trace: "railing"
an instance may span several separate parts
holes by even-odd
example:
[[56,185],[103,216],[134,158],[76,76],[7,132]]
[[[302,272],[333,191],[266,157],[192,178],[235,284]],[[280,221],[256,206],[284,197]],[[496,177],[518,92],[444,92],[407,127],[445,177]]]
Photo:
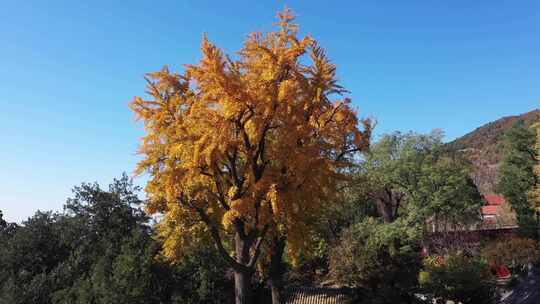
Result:
[[295,288],[290,288],[285,290],[283,294],[283,303],[286,304],[340,304],[349,303],[349,295],[347,289],[327,288],[305,287],[299,287]]

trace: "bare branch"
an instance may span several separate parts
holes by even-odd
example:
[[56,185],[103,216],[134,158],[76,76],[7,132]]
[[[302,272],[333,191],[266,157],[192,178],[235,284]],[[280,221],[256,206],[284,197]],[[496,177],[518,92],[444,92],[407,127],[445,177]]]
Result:
[[259,257],[261,252],[261,246],[265,236],[269,228],[269,224],[265,225],[255,245],[255,251],[248,264],[249,269],[250,268],[253,268]]

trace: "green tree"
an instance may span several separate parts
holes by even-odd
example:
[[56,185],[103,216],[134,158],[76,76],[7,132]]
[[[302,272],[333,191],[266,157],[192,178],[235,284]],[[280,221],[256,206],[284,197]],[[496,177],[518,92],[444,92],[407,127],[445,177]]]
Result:
[[160,258],[161,243],[156,239],[148,218],[139,207],[142,202],[137,196],[138,188],[133,185],[127,176],[123,175],[120,179],[115,179],[108,189],[103,189],[97,184],[83,184],[74,188],[73,197],[67,200],[64,213],[39,212],[19,226],[0,220],[0,303],[37,303],[41,304],[64,303],[86,304],[127,303],[228,303],[234,290],[229,279],[225,275],[228,269],[218,252],[208,244],[200,247],[191,255],[174,266]]
[[421,266],[420,249],[420,243],[417,235],[414,230],[407,227],[400,220],[392,223],[385,223],[375,218],[368,218],[364,221],[356,224],[345,230],[339,242],[332,250],[330,260],[330,267],[331,275],[337,282],[357,289],[367,291],[367,297],[378,303],[410,303],[414,297],[413,293],[417,286],[417,276]]
[[538,237],[537,225],[535,217],[535,211],[530,201],[529,194],[538,181],[533,169],[537,161],[537,157],[535,148],[536,134],[531,130],[518,123],[516,124],[505,133],[503,141],[504,147],[504,158],[499,170],[499,178],[497,187],[497,191],[503,195],[517,213],[517,218],[521,235],[536,238]]
[[[276,263],[278,271],[280,266],[282,272],[286,272],[285,279],[289,280],[288,284],[313,284],[322,283],[328,279],[329,267],[328,263],[331,250],[336,243],[340,240],[343,231],[355,224],[361,222],[367,217],[377,217],[378,215],[374,204],[367,202],[362,193],[358,193],[356,185],[350,180],[341,184],[339,189],[340,196],[335,198],[334,202],[328,204],[324,204],[317,215],[307,224],[311,227],[310,234],[306,234],[305,237],[310,245],[308,250],[302,251],[295,264],[287,263]],[[351,180],[355,173],[350,172]]]
[[451,157],[445,154],[442,148],[442,132],[435,131],[426,135],[411,133],[403,134],[398,132],[383,136],[381,140],[373,146],[361,166],[361,170],[356,179],[358,193],[362,193],[367,201],[371,201],[376,207],[379,215],[385,222],[390,223],[400,218],[404,218],[412,225],[423,225],[429,219],[438,223],[442,226],[466,224],[478,220],[478,211],[482,203],[481,195],[469,176],[469,169],[466,163],[460,159]]
[[[176,284],[172,297],[172,303],[184,304],[209,303],[233,303],[234,295],[234,287],[231,278],[232,275],[227,263],[220,254],[210,242],[200,245],[195,251],[183,259],[177,264],[173,265],[171,269],[175,284]],[[163,265],[171,267],[168,263]]]
[[423,294],[428,297],[428,303],[446,303],[450,300],[456,303],[469,304],[492,304],[497,302],[498,296],[495,283],[491,275],[490,270],[488,265],[477,258],[469,257],[459,253],[454,253],[443,258],[439,257],[434,257],[426,258],[424,262],[424,270],[420,273],[419,280],[421,288]]
[[[442,133],[436,131],[426,135],[411,133],[403,134],[398,132],[383,136],[366,155],[355,176],[352,190],[355,194],[357,203],[365,205],[364,209],[354,208],[350,215],[344,219],[355,217],[362,220],[344,231],[340,239],[335,244],[330,257],[330,272],[338,282],[356,287],[367,288],[374,298],[386,303],[411,300],[417,286],[418,273],[420,269],[420,246],[427,234],[426,225],[429,221],[436,230],[455,229],[461,225],[465,226],[479,219],[479,210],[482,204],[482,198],[470,177],[468,165],[460,159],[447,155],[443,149],[441,141]],[[369,217],[375,213],[376,218]]]
[[0,231],[2,231],[6,228],[8,224],[3,218],[3,214],[1,210],[0,211]]
[[534,171],[536,175],[536,184],[534,188],[530,193],[530,198],[532,206],[537,212],[537,221],[540,216],[540,121],[531,127],[536,133],[536,143],[535,145],[537,161],[535,166]]
[[58,223],[63,220],[60,215],[49,212],[38,212],[27,220],[8,237],[3,239],[0,260],[1,267],[0,272],[0,303],[51,303],[51,296],[56,287],[56,283],[49,274],[53,273],[55,267],[69,255],[69,248],[64,245],[61,240],[62,232]]
[[[110,184],[108,189],[102,189],[97,183],[91,184],[85,183],[73,189],[73,197],[68,199],[64,207],[65,211],[62,240],[69,248],[70,255],[62,264],[58,265],[57,271],[68,284],[62,286],[56,291],[54,296],[55,302],[60,303],[68,301],[75,303],[151,303],[153,293],[150,279],[138,281],[123,281],[118,278],[123,273],[114,271],[123,269],[119,266],[130,262],[129,256],[138,261],[130,265],[133,277],[144,276],[150,277],[151,273],[149,268],[158,249],[151,239],[150,228],[147,224],[149,219],[139,207],[142,202],[137,196],[138,188],[134,186],[125,173],[120,179],[116,179]],[[133,244],[134,238],[138,241],[139,247],[129,247],[128,244]]]
[[[207,299],[216,298],[211,301],[201,301],[200,293],[184,287],[196,284],[210,284],[222,281],[215,277],[196,278],[192,276],[196,266],[179,268],[173,267],[159,258],[160,244],[154,237],[153,232],[148,223],[149,219],[140,208],[142,201],[137,197],[138,187],[134,187],[128,176],[124,175],[119,179],[115,179],[108,189],[103,189],[97,184],[84,184],[74,189],[74,195],[65,204],[66,231],[63,235],[66,243],[71,245],[69,257],[56,270],[64,281],[73,283],[64,285],[54,293],[54,303],[161,303],[174,301],[179,293],[183,294],[182,302],[222,303],[219,293],[212,290],[206,292]],[[198,265],[202,271],[211,267]]]

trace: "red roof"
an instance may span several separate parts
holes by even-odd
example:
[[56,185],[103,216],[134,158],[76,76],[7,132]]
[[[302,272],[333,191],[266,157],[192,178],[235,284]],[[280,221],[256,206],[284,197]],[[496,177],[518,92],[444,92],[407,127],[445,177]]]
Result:
[[481,211],[482,211],[482,215],[495,215],[499,214],[497,212],[498,206],[494,205],[485,205],[487,206],[482,206]]
[[505,201],[504,197],[498,195],[492,194],[488,194],[484,196],[485,201],[486,199],[487,205],[494,205],[496,206],[501,205],[505,203]]
[[481,211],[483,216],[490,215],[498,215],[498,207],[503,204],[505,203],[505,201],[504,197],[497,195],[493,194],[489,194],[484,196],[485,202],[486,200],[486,205],[482,206]]

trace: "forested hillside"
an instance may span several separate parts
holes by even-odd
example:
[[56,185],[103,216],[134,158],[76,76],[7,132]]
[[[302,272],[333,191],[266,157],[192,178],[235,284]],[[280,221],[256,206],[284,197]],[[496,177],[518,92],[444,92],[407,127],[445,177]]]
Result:
[[450,150],[462,152],[473,163],[474,169],[474,180],[482,193],[490,193],[495,192],[495,186],[497,179],[497,171],[503,155],[503,151],[501,145],[502,135],[514,124],[521,121],[526,127],[530,126],[536,122],[540,121],[540,108],[530,112],[519,115],[504,117],[484,125],[465,135],[447,144],[447,146]]

